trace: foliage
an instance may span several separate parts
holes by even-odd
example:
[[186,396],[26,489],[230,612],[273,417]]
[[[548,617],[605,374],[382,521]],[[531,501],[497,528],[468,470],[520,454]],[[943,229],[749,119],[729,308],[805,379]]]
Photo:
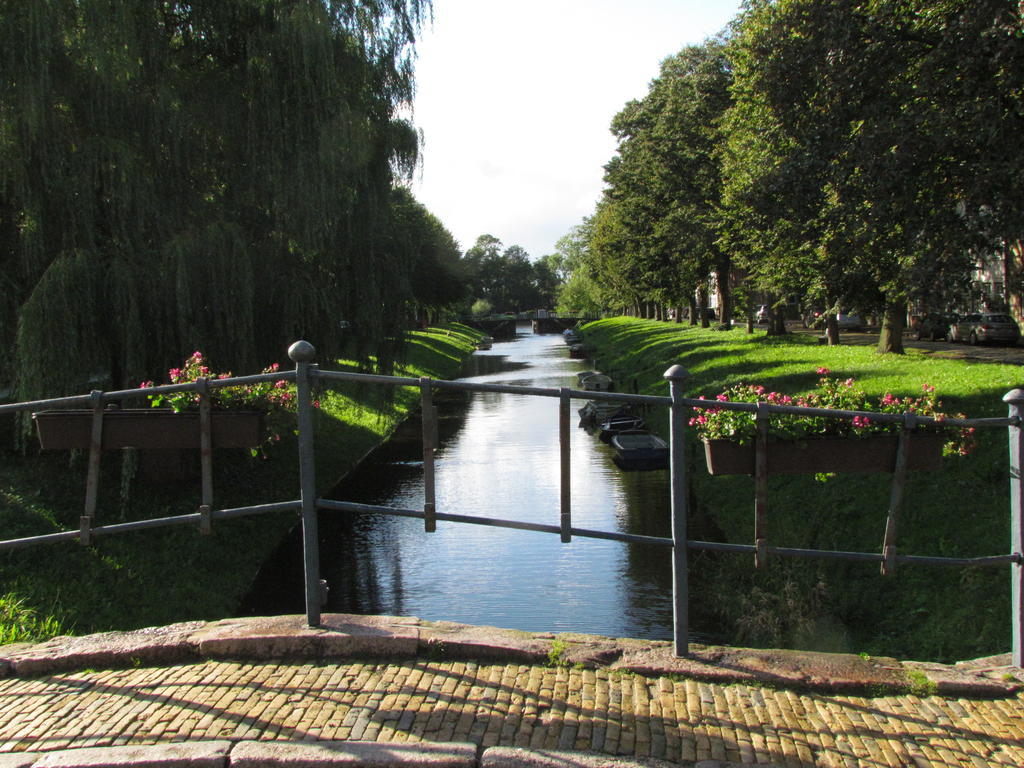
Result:
[[492,235],[485,234],[478,237],[476,243],[464,253],[462,262],[470,287],[470,291],[476,300],[486,300],[493,310],[500,313],[523,311],[554,306],[558,283],[557,276],[549,263],[543,259],[534,263],[530,261],[529,255],[521,246],[512,245],[505,248],[500,240]]
[[[911,413],[941,422],[947,418],[936,395],[934,385],[922,384],[923,396],[899,398],[888,391],[873,404],[852,377],[832,376],[829,369],[820,366],[816,371],[820,376],[817,390],[805,395],[792,396],[768,390],[762,385],[739,384],[730,387],[715,397],[716,402],[763,403],[796,407],[895,414]],[[771,414],[768,422],[769,438],[795,440],[825,436],[861,438],[878,434],[897,433],[903,428],[901,423],[876,420],[864,414],[848,420],[811,415]],[[695,408],[697,414],[688,421],[702,440],[726,439],[745,444],[754,440],[756,432],[755,413],[712,406]],[[944,454],[966,456],[973,446],[974,427],[943,429],[951,437],[944,448]],[[920,432],[936,431],[934,427],[922,425],[915,429]]]
[[[887,311],[879,351],[902,351],[900,332],[908,300],[942,302],[969,282],[973,248],[991,248],[1001,239],[1019,239],[1017,223],[996,233],[989,216],[1004,190],[1019,188],[1019,161],[1000,161],[998,172],[988,158],[1003,155],[1002,132],[1021,129],[1023,115],[1019,77],[1019,12],[1006,3],[971,0],[938,4],[913,0],[786,0],[752,3],[738,23],[728,51],[734,70],[734,106],[728,115],[725,201],[730,223],[730,241],[753,278],[766,289],[804,294],[819,302]],[[988,183],[988,195],[978,187],[980,178]]]
[[117,387],[154,375],[197,346],[234,368],[251,369],[299,337],[314,339],[324,354],[385,354],[415,308],[450,302],[445,279],[431,267],[440,284],[415,279],[425,262],[444,263],[445,237],[437,222],[391,191],[417,163],[418,136],[400,112],[413,96],[412,47],[430,0],[342,3],[325,0],[214,0],[150,2],[135,0],[58,0],[0,4],[0,269],[5,284],[0,303],[0,346],[5,352],[0,378],[26,398],[81,391],[87,376],[101,375]]
[[477,299],[473,304],[471,308],[471,315],[474,317],[483,317],[491,314],[493,310],[492,303],[485,299]]
[[556,242],[556,251],[548,257],[560,282],[557,294],[556,308],[560,314],[569,315],[578,313],[588,316],[598,317],[606,307],[606,299],[597,280],[594,276],[590,260],[589,245],[593,220],[588,218],[574,227]]
[[728,305],[730,258],[718,245],[721,234],[719,207],[721,176],[719,127],[730,100],[728,89],[730,77],[721,41],[711,40],[700,46],[690,46],[664,61],[645,98],[629,102],[613,119],[612,130],[618,141],[617,155],[606,165],[605,181],[608,185],[598,209],[597,224],[591,231],[590,249],[596,253],[592,268],[597,281],[629,283],[632,293],[666,303],[683,303],[714,271]]
[[884,314],[879,352],[903,352],[901,331],[909,302],[939,311],[970,302],[969,287],[977,254],[1001,253],[1014,314],[1024,313],[1024,218],[1021,205],[1024,164],[1012,138],[1024,131],[1024,52],[1020,4],[993,0],[751,0],[722,36],[668,58],[644,98],[626,103],[611,125],[620,146],[605,168],[608,187],[593,215],[588,257],[591,276],[621,307],[703,300],[712,274],[724,292],[721,310],[730,319],[729,288],[748,305],[789,301]]
[[0,596],[0,645],[21,642],[39,642],[61,634],[62,630],[59,622],[51,616],[41,616],[38,611],[26,605],[24,600],[10,592]]

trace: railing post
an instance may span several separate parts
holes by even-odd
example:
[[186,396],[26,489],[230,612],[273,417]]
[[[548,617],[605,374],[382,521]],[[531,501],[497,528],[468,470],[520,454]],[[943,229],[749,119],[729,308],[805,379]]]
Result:
[[201,480],[202,485],[200,506],[212,510],[213,502],[212,444],[212,412],[208,377],[200,377],[195,380],[197,392],[200,398],[199,407],[200,436]]
[[307,624],[311,627],[320,626],[322,591],[319,575],[319,560],[314,453],[313,411],[311,391],[311,379],[317,367],[310,363],[315,357],[315,348],[309,342],[299,340],[290,346],[287,354],[296,364],[296,379],[298,446],[299,458],[305,597]]
[[893,483],[890,496],[890,503],[885,530],[882,550],[883,558],[880,568],[882,576],[894,575],[897,561],[897,535],[898,523],[904,497],[911,436],[917,422],[916,414],[906,411],[898,440],[897,455],[893,473]]
[[1024,389],[1013,389],[1002,398],[1009,406],[1009,415],[1016,422],[1009,426],[1009,449],[1011,554],[1016,555],[1019,559],[1011,565],[1012,654],[1011,665],[1019,667],[1024,665],[1024,565],[1019,558],[1024,557],[1024,478],[1021,471],[1024,466]]
[[434,457],[437,446],[437,414],[432,397],[431,380],[426,377],[420,377],[421,399],[424,482],[424,527],[426,533],[436,532],[436,501]]
[[564,387],[560,389],[559,404],[559,429],[560,463],[560,539],[562,543],[571,543],[571,470],[570,447],[570,404],[569,389]]
[[95,518],[97,504],[100,464],[103,437],[104,405],[101,391],[93,390],[90,395],[92,406],[92,414],[90,438],[90,447],[87,474],[86,494],[84,516],[91,520]]
[[689,374],[681,365],[673,365],[663,376],[668,380],[672,402],[670,414],[670,476],[672,548],[673,605],[674,627],[674,652],[677,657],[688,655],[688,570],[686,468],[684,449],[685,441],[686,412],[681,401],[683,397],[683,384]]
[[755,417],[755,517],[754,534],[756,550],[755,555],[755,568],[764,568],[767,563],[768,452],[769,409],[767,403],[758,402]]

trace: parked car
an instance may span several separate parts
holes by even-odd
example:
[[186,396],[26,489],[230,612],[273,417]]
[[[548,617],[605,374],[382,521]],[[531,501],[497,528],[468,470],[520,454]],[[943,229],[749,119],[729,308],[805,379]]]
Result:
[[843,331],[862,331],[864,328],[864,322],[862,316],[858,314],[850,314],[840,313],[836,316],[838,328]]
[[[863,330],[865,324],[862,316],[855,313],[841,313],[836,314],[837,325],[840,331],[859,331]],[[818,309],[812,309],[803,318],[804,327],[819,330],[824,330],[826,322],[827,314],[824,310]]]
[[757,308],[757,312],[754,313],[754,322],[759,323],[768,323],[768,307],[763,304]]
[[950,340],[950,327],[958,321],[958,315],[950,313],[926,313],[919,320],[916,330],[916,340]]
[[961,318],[950,327],[951,340],[961,342],[965,341],[970,344],[987,343],[1001,343],[1016,345],[1020,339],[1021,334],[1019,326],[1013,318],[1008,315],[1000,313],[970,313]]

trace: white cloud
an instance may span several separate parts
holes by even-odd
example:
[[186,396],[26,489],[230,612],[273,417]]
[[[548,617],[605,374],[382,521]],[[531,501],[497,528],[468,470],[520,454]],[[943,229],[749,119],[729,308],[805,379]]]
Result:
[[514,4],[488,0],[434,0],[434,20],[418,46],[417,87],[414,120],[424,133],[423,167],[413,188],[419,200],[438,216],[465,249],[486,232],[500,238],[505,245],[520,244],[535,258],[553,251],[555,241],[592,212],[602,188],[603,165],[614,155],[615,142],[609,131],[611,119],[629,100],[644,97],[664,58],[721,30],[738,12],[740,0],[519,0]]

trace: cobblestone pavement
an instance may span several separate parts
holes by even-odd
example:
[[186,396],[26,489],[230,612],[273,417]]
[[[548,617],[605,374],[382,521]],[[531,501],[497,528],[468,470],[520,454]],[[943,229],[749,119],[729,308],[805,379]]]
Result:
[[985,700],[894,695],[872,698],[791,691],[739,684],[721,685],[600,670],[425,660],[310,663],[209,661],[195,664],[74,672],[0,680],[0,752],[45,751],[82,747],[220,739],[472,742],[481,747],[506,746],[585,751],[683,761],[716,760],[784,766],[971,766],[1024,766],[1024,696]]

